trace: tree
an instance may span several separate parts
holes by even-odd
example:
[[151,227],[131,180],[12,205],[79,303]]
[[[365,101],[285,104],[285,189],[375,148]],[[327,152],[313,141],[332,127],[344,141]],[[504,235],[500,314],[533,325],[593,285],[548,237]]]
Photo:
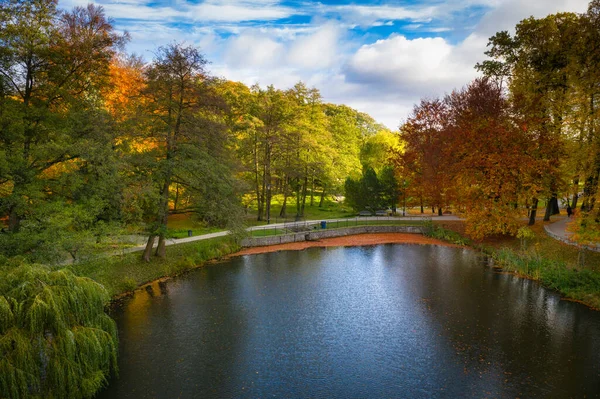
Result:
[[528,173],[535,168],[536,160],[529,151],[531,137],[512,120],[510,105],[503,95],[500,87],[489,79],[477,79],[463,90],[454,92],[445,98],[449,111],[447,154],[452,154],[453,166],[453,180],[456,192],[461,193],[456,198],[456,204],[466,210],[466,230],[471,237],[479,239],[492,234],[516,234],[520,224],[519,220],[522,214],[518,207],[519,202],[529,196],[532,188]]
[[386,188],[390,191],[391,187],[384,187],[373,168],[367,166],[363,172],[362,176],[359,180],[347,179],[345,185],[346,201],[354,210],[359,211],[367,209],[374,211],[382,208],[390,204],[389,192],[386,192]]
[[418,199],[422,209],[424,203],[429,204],[433,209],[437,208],[440,215],[442,214],[442,208],[449,205],[454,197],[452,173],[452,157],[447,146],[448,134],[447,126],[448,120],[448,105],[439,99],[433,100],[422,100],[420,104],[415,106],[411,115],[400,130],[400,137],[405,146],[405,152],[396,152],[395,163],[399,169],[398,175],[407,177],[411,189],[410,195]]
[[499,71],[490,66],[501,63],[501,74],[509,76],[508,85],[515,114],[519,115],[520,123],[525,126],[530,136],[530,154],[536,155],[538,168],[530,170],[529,174],[536,189],[532,191],[532,206],[530,214],[530,225],[535,222],[538,200],[539,195],[546,196],[547,207],[544,220],[549,220],[551,215],[558,213],[558,195],[567,187],[562,178],[563,173],[560,168],[569,132],[568,120],[573,111],[569,103],[569,72],[580,29],[579,16],[569,13],[561,13],[538,19],[532,17],[522,21],[516,26],[516,33],[513,38],[506,32],[500,32],[490,39],[491,50],[485,54],[495,59],[477,65],[489,77],[498,77]]
[[396,212],[396,207],[400,193],[400,187],[396,175],[395,171],[393,166],[389,165],[384,167],[381,171],[379,175],[379,181],[381,189],[382,201],[392,210],[395,215]]
[[77,168],[76,161],[97,144],[105,144],[107,138],[95,136],[101,115],[97,110],[99,88],[107,78],[110,61],[125,38],[117,34],[104,16],[102,8],[90,5],[86,8],[77,7],[70,12],[59,11],[54,0],[10,0],[0,4],[0,139],[4,147],[0,184],[5,186],[7,194],[0,199],[0,211],[8,215],[10,231],[17,232],[29,209],[47,196],[47,175],[58,168]]
[[103,310],[110,297],[102,286],[87,278],[76,277],[67,270],[51,270],[44,266],[19,263],[16,259],[7,263],[3,258],[0,262],[0,351],[0,396],[9,398],[47,397],[91,398],[106,382],[111,373],[117,370],[117,354],[118,348],[116,324]]
[[145,71],[146,86],[143,92],[146,119],[142,129],[148,133],[146,146],[140,153],[140,162],[152,167],[152,178],[156,188],[151,214],[153,220],[149,227],[149,238],[142,258],[149,262],[156,237],[158,237],[156,256],[165,257],[166,231],[170,207],[170,195],[173,183],[183,187],[195,198],[194,205],[188,208],[209,222],[224,224],[229,218],[236,215],[234,205],[237,201],[227,155],[227,136],[222,114],[226,106],[217,92],[217,86],[205,71],[206,60],[195,47],[173,44],[159,49],[153,62]]

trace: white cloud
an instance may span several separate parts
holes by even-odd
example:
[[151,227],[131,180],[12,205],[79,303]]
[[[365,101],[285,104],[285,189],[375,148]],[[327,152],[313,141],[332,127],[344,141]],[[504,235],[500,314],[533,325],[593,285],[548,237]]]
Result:
[[352,5],[342,5],[340,6],[333,6],[329,8],[330,11],[339,13],[348,18],[356,19],[357,21],[362,22],[381,20],[404,20],[427,21],[437,14],[437,7],[433,6],[419,7],[410,8],[384,5],[376,6]]
[[[378,0],[376,5],[361,5],[359,1],[349,1],[344,5],[333,5],[297,0],[297,7],[284,5],[278,0],[94,0],[104,7],[108,16],[116,18],[118,28],[130,31],[133,39],[129,48],[150,59],[152,51],[157,47],[174,41],[198,45],[212,63],[209,68],[213,74],[249,84],[259,82],[263,85],[271,84],[284,89],[301,80],[321,90],[325,101],[347,104],[368,113],[391,128],[396,128],[422,96],[441,96],[455,88],[461,88],[476,76],[475,63],[483,60],[488,37],[501,30],[512,30],[519,21],[532,15],[538,17],[561,11],[585,12],[589,0],[424,0],[420,4],[405,6],[392,5],[390,0]],[[370,27],[395,26],[396,33],[373,43]],[[468,12],[474,12],[472,7],[483,7],[487,11],[481,20],[461,19]],[[88,4],[88,0],[59,0],[62,8]],[[441,37],[414,38],[420,32],[442,36],[452,30],[452,40]],[[299,15],[312,17],[311,21],[287,23]],[[358,25],[367,33],[363,36],[355,29]],[[465,21],[474,26],[465,28]]]
[[535,1],[507,0],[501,1],[497,0],[495,8],[488,12],[481,20],[477,26],[476,31],[477,33],[490,36],[499,31],[506,30],[513,31],[517,23],[526,18],[533,16],[537,18],[541,18],[558,12],[577,12],[581,13],[586,11],[588,6],[589,0],[541,0]]
[[239,68],[252,68],[274,66],[281,57],[284,49],[282,44],[275,41],[267,36],[251,32],[248,32],[232,38],[227,43],[227,49],[224,55],[224,59],[227,65]]
[[203,21],[226,21],[230,22],[237,21],[270,21],[285,18],[298,13],[296,10],[286,7],[278,5],[277,2],[267,1],[263,2],[257,1],[230,1],[226,2],[222,1],[207,1],[190,7],[191,14],[194,20]]
[[476,75],[471,63],[455,53],[457,49],[442,38],[419,38],[410,40],[403,36],[397,35],[384,40],[380,40],[373,44],[362,46],[350,59],[345,69],[346,76],[348,81],[375,88],[378,92],[400,93],[413,98],[418,95],[425,96],[442,94],[464,84]]
[[[442,38],[419,38],[412,40],[400,35],[393,35],[388,38],[369,45],[363,45],[349,57],[344,70],[346,81],[360,87],[362,99],[354,100],[349,97],[344,103],[354,104],[391,128],[397,127],[399,122],[406,118],[413,104],[418,103],[421,97],[436,97],[462,87],[478,75],[473,65],[485,59],[484,53],[489,37],[502,29],[514,31],[515,24],[532,15],[537,18],[558,12],[585,12],[588,0],[552,0],[523,2],[519,0],[475,0],[470,3],[495,7],[487,12],[470,34],[459,43],[453,44]],[[436,31],[421,24],[414,24],[410,28],[421,28],[426,31]],[[446,5],[448,10],[455,6],[451,3]]]
[[60,4],[65,10],[77,5],[86,5],[90,2],[103,6],[109,16],[122,19],[169,22],[200,22],[204,23],[225,22],[271,21],[303,14],[298,10],[280,5],[278,1],[220,0],[209,0],[199,3],[182,0],[176,0],[162,4],[146,0],[61,0]]
[[313,34],[307,35],[299,38],[293,42],[290,48],[288,56],[288,61],[291,65],[295,65],[299,67],[311,69],[324,68],[331,67],[338,58],[337,45],[339,38],[339,32],[338,28],[331,24],[323,26]]

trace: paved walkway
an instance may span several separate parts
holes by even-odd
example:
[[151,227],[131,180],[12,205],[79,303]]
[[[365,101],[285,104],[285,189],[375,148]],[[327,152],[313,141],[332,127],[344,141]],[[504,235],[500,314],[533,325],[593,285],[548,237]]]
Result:
[[583,248],[596,252],[600,252],[600,245],[583,245],[571,240],[572,232],[568,231],[568,225],[572,220],[568,218],[564,218],[556,222],[545,225],[544,228],[546,232],[549,236],[566,244]]
[[[441,221],[462,220],[456,216],[448,215],[443,216],[416,216],[394,217],[387,217],[383,216],[377,217],[361,217],[333,219],[324,219],[328,224],[343,223],[363,223],[383,221],[405,221],[431,219]],[[297,227],[309,227],[321,224],[321,220],[308,220],[306,221],[280,223],[249,227],[246,231],[254,231],[278,229],[291,229]],[[228,235],[231,231],[223,231],[213,233],[177,239],[167,239],[165,245],[167,246],[204,240]],[[146,244],[124,249],[118,253],[129,253],[143,251]],[[154,246],[157,247],[157,241]]]
[[[339,223],[363,223],[383,221],[405,221],[430,219],[438,221],[454,221],[463,220],[454,215],[434,216],[417,216],[395,217],[364,217],[329,219],[325,219],[328,225]],[[567,230],[567,225],[572,220],[568,218],[564,218],[556,222],[543,226],[548,235],[569,245],[581,246],[569,238],[574,234]],[[255,231],[277,229],[292,229],[296,227],[309,227],[321,224],[321,220],[310,220],[295,222],[279,223],[249,227],[246,231]],[[169,239],[165,242],[167,246],[204,240],[228,235],[231,231],[223,231],[213,233],[177,239]],[[118,253],[129,253],[143,251],[146,244],[124,249]],[[600,246],[596,247],[592,246],[584,246],[588,249],[600,252]]]
[[565,240],[569,240],[573,233],[567,230],[567,224],[572,220],[568,218],[564,218],[554,223],[552,223],[544,226],[546,231]]

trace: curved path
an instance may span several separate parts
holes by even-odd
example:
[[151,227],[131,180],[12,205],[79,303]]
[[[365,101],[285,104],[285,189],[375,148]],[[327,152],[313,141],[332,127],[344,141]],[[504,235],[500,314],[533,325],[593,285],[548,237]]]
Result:
[[[457,221],[462,219],[453,215],[447,215],[445,216],[417,216],[395,217],[360,217],[352,218],[324,219],[328,224],[350,222],[388,221],[404,221],[429,219],[443,221]],[[570,239],[573,233],[567,230],[567,226],[571,219],[564,218],[556,222],[543,226],[549,236],[566,244],[576,246],[582,246]],[[246,231],[255,231],[275,229],[293,228],[299,226],[312,226],[321,224],[321,220],[311,220],[308,221],[281,223],[249,227]],[[167,239],[166,246],[198,241],[225,236],[231,233],[228,231],[221,231],[213,233],[177,239]],[[124,249],[118,253],[127,253],[143,251],[146,245],[139,245],[134,247]],[[600,252],[600,246],[585,246],[587,249]]]
[[[385,221],[399,221],[424,220],[428,219],[437,220],[456,221],[461,219],[456,216],[450,215],[444,216],[416,216],[394,217],[361,217],[351,218],[329,219],[324,219],[328,224],[350,222],[359,222],[363,223]],[[254,231],[289,228],[319,225],[322,220],[310,220],[306,221],[281,223],[249,227],[246,231]],[[231,231],[222,231],[213,233],[177,239],[169,239],[165,242],[167,246],[204,240],[228,235]],[[145,247],[145,244],[121,250],[119,253],[129,253],[143,251]]]
[[556,222],[550,224],[544,225],[544,229],[549,236],[566,244],[583,248],[596,252],[600,252],[600,244],[592,245],[583,245],[571,240],[572,232],[568,231],[568,225],[571,220],[570,218],[564,218]]

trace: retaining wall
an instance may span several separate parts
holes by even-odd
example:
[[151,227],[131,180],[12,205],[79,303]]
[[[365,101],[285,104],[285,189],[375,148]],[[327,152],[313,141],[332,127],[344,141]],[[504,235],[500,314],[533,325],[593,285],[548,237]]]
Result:
[[311,241],[317,241],[321,239],[371,233],[404,233],[423,234],[425,228],[421,226],[357,226],[353,227],[316,230],[307,232],[303,232],[274,236],[247,238],[243,239],[241,243],[242,247],[251,247],[275,245],[294,242]]

